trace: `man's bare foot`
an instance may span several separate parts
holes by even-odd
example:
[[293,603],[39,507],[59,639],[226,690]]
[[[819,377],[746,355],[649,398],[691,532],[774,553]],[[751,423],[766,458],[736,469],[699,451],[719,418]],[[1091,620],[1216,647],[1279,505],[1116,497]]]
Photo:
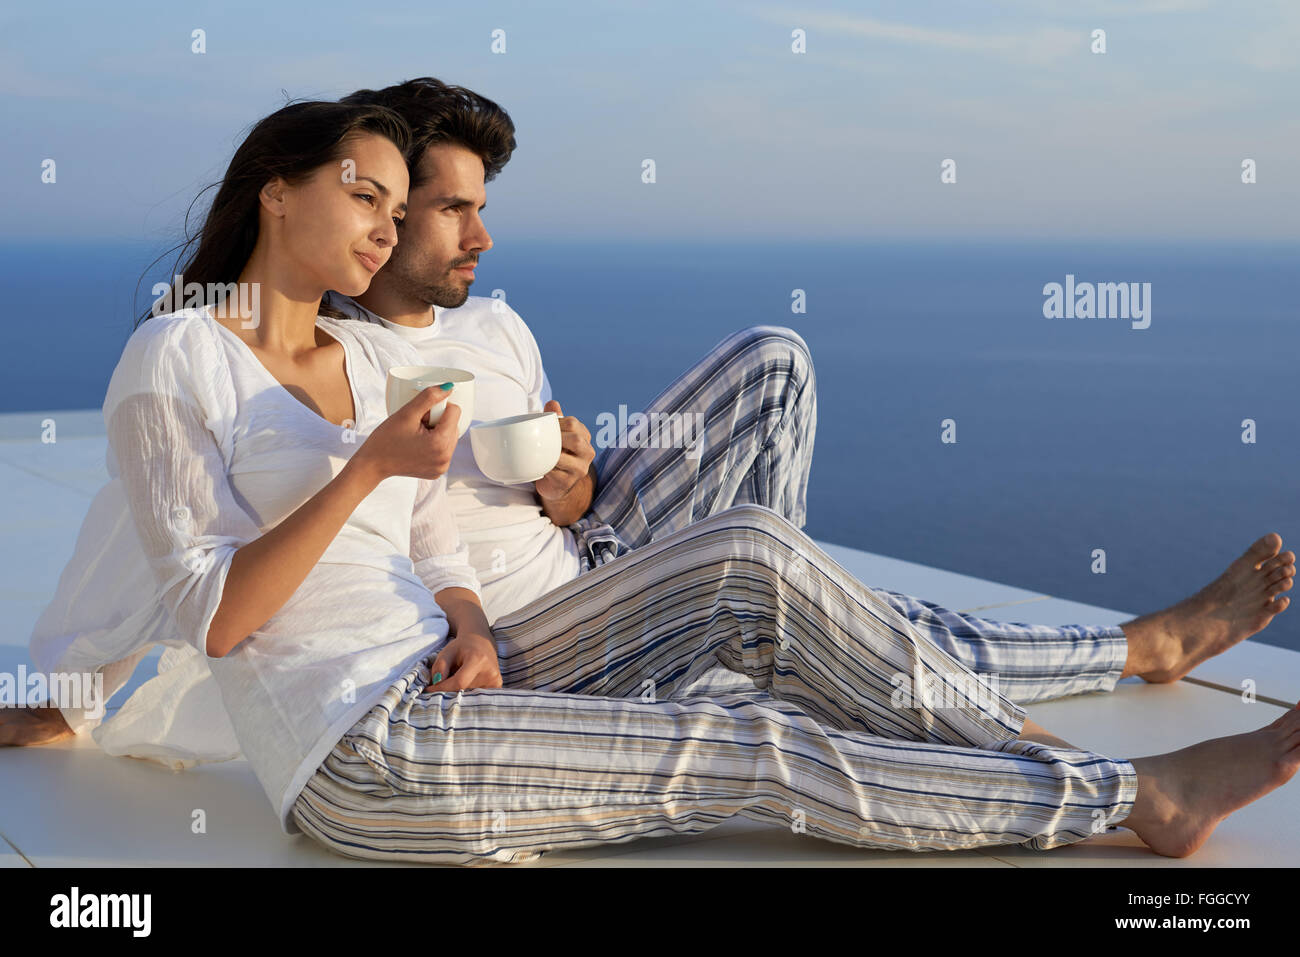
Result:
[[1165,610],[1141,617],[1121,625],[1128,640],[1129,654],[1122,677],[1137,675],[1149,682],[1160,683],[1179,680],[1205,660],[1224,651],[1266,627],[1275,615],[1289,607],[1290,597],[1281,594],[1292,587],[1296,571],[1294,551],[1278,553],[1282,543],[1280,535],[1271,532],[1257,540],[1216,579],[1194,595]]
[[1300,765],[1300,709],[1293,708],[1264,728],[1252,732],[1209,740],[1172,753],[1131,760],[1139,776],[1138,790],[1132,813],[1119,825],[1131,829],[1156,853],[1172,857],[1186,857],[1203,845],[1217,825],[1231,813],[1291,780]]
[[0,746],[37,746],[51,743],[74,735],[59,709],[52,707],[0,707]]

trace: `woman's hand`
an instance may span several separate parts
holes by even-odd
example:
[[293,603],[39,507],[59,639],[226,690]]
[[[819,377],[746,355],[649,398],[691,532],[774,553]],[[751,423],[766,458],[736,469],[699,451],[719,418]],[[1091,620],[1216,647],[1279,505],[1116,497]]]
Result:
[[422,391],[373,430],[350,460],[356,467],[369,469],[378,482],[392,476],[406,476],[424,479],[436,479],[447,471],[458,440],[459,407],[446,398],[447,407],[438,422],[431,428],[424,424],[426,414],[449,394],[440,387],[435,385]]
[[446,644],[431,665],[431,675],[444,675],[441,681],[426,687],[426,691],[450,692],[480,688],[501,688],[503,684],[499,669],[496,642],[491,636],[473,632],[466,632],[456,636]]
[[37,746],[51,743],[74,735],[59,709],[54,707],[0,707],[0,746]]

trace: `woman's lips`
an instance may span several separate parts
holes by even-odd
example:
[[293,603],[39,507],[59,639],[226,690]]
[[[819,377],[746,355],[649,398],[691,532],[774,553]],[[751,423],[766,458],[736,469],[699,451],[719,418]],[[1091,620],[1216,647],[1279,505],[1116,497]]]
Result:
[[378,260],[365,254],[357,252],[355,254],[362,263],[367,267],[370,272],[374,273],[380,268],[381,264]]

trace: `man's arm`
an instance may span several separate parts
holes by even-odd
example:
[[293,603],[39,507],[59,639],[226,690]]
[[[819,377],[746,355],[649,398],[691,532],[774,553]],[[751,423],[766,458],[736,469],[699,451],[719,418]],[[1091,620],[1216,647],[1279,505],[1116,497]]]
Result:
[[569,525],[583,517],[593,502],[597,486],[597,475],[594,465],[595,452],[590,442],[590,433],[579,420],[571,416],[564,417],[559,403],[552,399],[546,403],[545,411],[555,411],[560,418],[562,449],[556,468],[533,484],[541,502],[543,513],[557,526]]
[[590,508],[595,495],[597,480],[597,474],[594,463],[589,465],[587,472],[566,495],[557,499],[542,499],[542,508],[544,513],[556,526],[567,526],[581,519]]

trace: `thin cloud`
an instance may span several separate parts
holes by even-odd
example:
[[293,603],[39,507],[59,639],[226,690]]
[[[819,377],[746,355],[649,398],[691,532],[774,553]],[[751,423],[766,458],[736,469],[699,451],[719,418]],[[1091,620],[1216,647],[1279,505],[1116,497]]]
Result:
[[1089,38],[1087,31],[1050,27],[1042,27],[1028,32],[992,34],[937,29],[850,15],[768,10],[759,15],[764,19],[810,30],[809,43],[815,42],[812,30],[910,45],[998,56],[1015,62],[1040,64],[1060,60],[1072,55],[1087,53]]

